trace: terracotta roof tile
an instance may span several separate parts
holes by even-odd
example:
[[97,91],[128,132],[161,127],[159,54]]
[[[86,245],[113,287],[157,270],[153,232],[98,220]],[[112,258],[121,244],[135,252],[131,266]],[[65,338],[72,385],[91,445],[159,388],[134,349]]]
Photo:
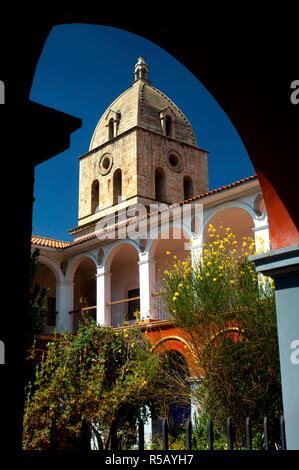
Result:
[[32,244],[42,246],[57,248],[65,248],[72,245],[73,244],[72,242],[68,242],[52,239],[49,238],[36,236],[32,235],[31,240]]

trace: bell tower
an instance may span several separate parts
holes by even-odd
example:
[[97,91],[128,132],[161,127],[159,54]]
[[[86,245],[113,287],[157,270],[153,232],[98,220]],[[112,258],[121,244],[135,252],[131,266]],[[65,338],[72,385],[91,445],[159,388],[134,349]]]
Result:
[[149,212],[151,205],[158,203],[172,204],[206,192],[208,187],[207,151],[197,146],[195,135],[189,122],[180,109],[163,93],[152,86],[149,80],[149,67],[144,57],[139,57],[134,68],[134,80],[131,87],[124,92],[112,103],[99,120],[91,140],[89,151],[80,157],[78,226],[70,231],[76,240],[93,233],[96,225],[100,219],[109,217],[113,218],[115,213],[137,204],[142,204]]

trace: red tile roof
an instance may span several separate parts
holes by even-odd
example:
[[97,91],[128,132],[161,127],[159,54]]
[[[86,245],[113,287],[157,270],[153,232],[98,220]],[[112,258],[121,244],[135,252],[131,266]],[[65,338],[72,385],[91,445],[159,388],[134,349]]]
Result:
[[74,244],[72,242],[68,242],[52,239],[48,239],[50,238],[36,236],[32,235],[31,240],[32,244],[36,245],[49,247],[56,248],[65,248],[72,245]]
[[[253,175],[243,179],[225,186],[209,191],[180,202],[171,205],[164,209],[156,211],[141,217],[135,217],[129,220],[117,225],[110,228],[104,229],[102,233],[107,233],[112,230],[115,230],[116,226],[119,227],[127,225],[132,222],[135,222],[146,218],[152,215],[169,210],[172,208],[194,201],[204,198],[208,196],[225,190],[230,189],[241,184],[257,179],[257,175]],[[97,238],[98,234],[94,234],[85,237],[77,241],[73,242],[68,242],[51,239],[43,237],[32,236],[31,240],[33,244],[41,246],[45,246],[64,249],[73,246],[77,245],[92,239]]]

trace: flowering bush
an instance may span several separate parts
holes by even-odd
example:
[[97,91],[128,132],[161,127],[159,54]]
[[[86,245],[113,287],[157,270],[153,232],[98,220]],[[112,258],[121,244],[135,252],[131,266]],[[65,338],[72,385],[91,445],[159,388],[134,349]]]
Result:
[[145,405],[151,408],[153,414],[164,401],[169,387],[165,381],[163,355],[154,355],[151,351],[151,346],[138,328],[126,328],[116,329],[100,326],[90,320],[86,321],[75,335],[66,333],[48,344],[48,351],[44,359],[37,368],[34,382],[28,385],[24,419],[23,448],[27,450],[45,450],[49,447],[51,422],[55,420],[59,435],[67,435],[70,442],[79,438],[83,419],[93,431],[99,448],[109,448],[112,424],[116,422],[118,440],[123,449],[129,447],[136,441],[136,420],[142,416],[146,419]]
[[262,422],[264,416],[277,416],[281,409],[281,398],[277,334],[273,280],[256,273],[254,264],[248,260],[249,256],[256,253],[255,242],[248,236],[239,241],[229,228],[222,229],[221,236],[211,224],[208,229],[210,239],[203,246],[203,252],[196,258],[189,258],[182,261],[174,258],[173,265],[164,271],[164,278],[162,287],[164,303],[170,314],[178,326],[185,330],[192,352],[194,366],[193,375],[201,377],[201,386],[192,396],[202,410],[218,421],[225,423],[225,418],[232,416],[240,446],[244,438],[244,425],[246,416],[252,417],[252,422]]

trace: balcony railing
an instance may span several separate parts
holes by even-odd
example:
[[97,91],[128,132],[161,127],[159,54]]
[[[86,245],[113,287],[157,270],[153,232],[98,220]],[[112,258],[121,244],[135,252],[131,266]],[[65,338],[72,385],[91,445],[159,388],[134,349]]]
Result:
[[70,318],[70,331],[72,334],[76,334],[80,326],[84,315],[84,317],[88,316],[93,319],[96,320],[96,306],[90,306],[92,307],[87,307],[74,310],[69,312]]
[[155,292],[157,293],[152,293],[152,295],[155,299],[155,319],[160,320],[169,320],[170,318],[170,316],[165,304],[163,297],[161,294],[161,292]]
[[[109,308],[110,306],[111,320],[111,326],[117,328],[126,325],[134,325],[140,318],[140,296],[135,296],[137,297],[128,298],[106,303]],[[82,318],[82,313],[84,312],[89,314],[96,321],[96,305],[91,307],[88,307],[74,310],[69,312],[70,318],[70,329],[71,333],[76,334],[79,328]],[[169,315],[160,292],[152,293],[152,295],[155,299],[155,312],[152,312],[151,317],[157,320],[166,320],[171,319]]]
[[139,319],[140,303],[140,296],[132,297],[133,298],[124,299],[107,303],[111,310],[111,327],[119,327],[128,324],[130,325],[135,323]]

